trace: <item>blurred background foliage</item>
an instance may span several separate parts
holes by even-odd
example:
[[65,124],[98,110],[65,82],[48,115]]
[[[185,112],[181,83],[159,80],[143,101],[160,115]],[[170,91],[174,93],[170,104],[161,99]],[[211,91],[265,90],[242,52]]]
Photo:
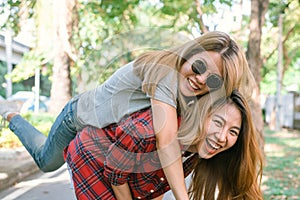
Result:
[[[22,117],[28,121],[31,124],[45,135],[47,136],[55,119],[56,118],[46,113],[41,113],[37,114],[35,113],[29,112],[27,113],[22,114]],[[0,127],[0,148],[14,148],[22,146],[22,144],[15,134],[14,134],[10,131],[8,127],[4,126],[2,128],[2,125],[6,125],[1,122]]]
[[[183,1],[157,0],[153,1],[141,0],[112,1],[106,0],[100,1],[96,0],[78,0],[73,15],[77,16],[76,26],[72,27],[71,48],[77,59],[71,64],[72,95],[86,90],[104,81],[116,69],[131,60],[144,51],[151,49],[158,49],[167,48],[191,38],[196,37],[202,33],[203,28],[209,28],[209,30],[219,30],[231,33],[246,47],[249,30],[250,13],[242,4],[248,1],[205,0],[201,1],[189,0]],[[53,49],[54,43],[51,30],[52,26],[51,20],[45,18],[50,16],[43,13],[53,7],[55,1],[21,0],[4,0],[1,4],[1,30],[12,29],[15,37],[21,33],[25,26],[33,39],[31,45],[32,49],[24,57],[22,62],[15,66],[11,77],[14,82],[14,90],[20,89],[17,82],[27,80],[34,76],[34,72],[37,67],[41,68],[44,86],[41,90],[42,94],[49,96],[52,81]],[[284,13],[284,56],[285,64],[284,68],[283,93],[293,87],[298,91],[300,87],[295,77],[300,77],[299,24],[300,17],[299,0],[288,0],[282,1],[270,0],[263,31],[263,35],[261,47],[262,51],[263,65],[261,72],[262,79],[261,84],[261,94],[274,94],[276,90],[276,70],[278,57],[277,52],[278,39],[277,35],[278,29],[278,19],[279,13]],[[38,30],[42,26],[50,28],[41,36]],[[1,63],[0,70],[1,74],[5,74],[5,63]],[[226,30],[222,30],[224,19],[229,22]],[[0,95],[5,96],[2,83],[1,85]],[[200,10],[203,15],[199,17],[199,10],[196,3],[200,3]],[[205,21],[205,26],[201,27],[200,17]],[[46,37],[49,41],[41,44],[40,39],[44,41]],[[0,76],[0,83],[4,82],[4,76]],[[28,86],[24,85],[23,90],[28,90]]]

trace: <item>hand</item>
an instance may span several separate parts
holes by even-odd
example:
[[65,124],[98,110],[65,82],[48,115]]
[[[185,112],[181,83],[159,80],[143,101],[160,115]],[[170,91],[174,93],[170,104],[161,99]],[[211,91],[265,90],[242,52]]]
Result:
[[112,185],[112,188],[114,192],[115,196],[117,200],[132,200],[132,196],[130,191],[129,186],[126,182],[125,184],[117,186]]

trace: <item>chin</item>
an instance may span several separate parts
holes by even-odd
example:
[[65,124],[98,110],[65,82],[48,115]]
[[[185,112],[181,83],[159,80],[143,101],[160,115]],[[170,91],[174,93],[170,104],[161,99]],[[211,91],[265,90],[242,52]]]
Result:
[[199,156],[203,159],[207,159],[206,160],[211,158],[215,156],[216,155],[212,155],[203,157]]
[[190,91],[186,89],[185,90],[181,90],[181,94],[185,97],[187,98],[191,97],[195,97],[197,95],[195,93]]
[[205,159],[209,159],[216,155],[217,154],[210,154],[202,152],[199,152],[198,154],[200,158]]

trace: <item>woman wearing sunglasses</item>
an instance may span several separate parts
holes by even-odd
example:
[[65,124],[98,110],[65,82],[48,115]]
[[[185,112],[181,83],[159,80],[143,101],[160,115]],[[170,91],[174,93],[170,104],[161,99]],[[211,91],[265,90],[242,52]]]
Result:
[[[11,102],[0,102],[0,114],[9,121],[9,128],[15,133],[32,156],[41,170],[45,172],[56,170],[65,162],[62,155],[63,150],[76,135],[80,131],[88,125],[103,128],[120,121],[123,117],[152,106],[153,124],[156,133],[157,147],[161,163],[171,188],[177,199],[189,199],[184,180],[180,148],[180,144],[177,139],[178,124],[177,117],[185,110],[187,106],[192,104],[204,95],[215,93],[222,96],[229,96],[235,87],[244,95],[248,95],[245,88],[251,91],[252,76],[242,49],[225,33],[216,31],[207,33],[178,47],[172,49],[149,52],[142,55],[134,61],[120,68],[105,82],[93,90],[86,92],[75,97],[66,105],[55,121],[47,138],[16,113]],[[114,188],[115,193],[123,194],[129,191],[126,185]],[[184,136],[192,141],[195,136],[188,134]],[[198,119],[189,119],[193,121]]]

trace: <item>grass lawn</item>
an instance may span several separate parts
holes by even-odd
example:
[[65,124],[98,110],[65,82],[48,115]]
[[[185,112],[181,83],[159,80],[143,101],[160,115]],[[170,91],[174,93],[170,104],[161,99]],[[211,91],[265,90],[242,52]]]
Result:
[[266,200],[276,199],[287,200],[300,200],[300,130],[283,130],[279,132],[271,131],[267,129],[265,131],[265,153],[266,157],[264,170],[262,187],[264,194]]

